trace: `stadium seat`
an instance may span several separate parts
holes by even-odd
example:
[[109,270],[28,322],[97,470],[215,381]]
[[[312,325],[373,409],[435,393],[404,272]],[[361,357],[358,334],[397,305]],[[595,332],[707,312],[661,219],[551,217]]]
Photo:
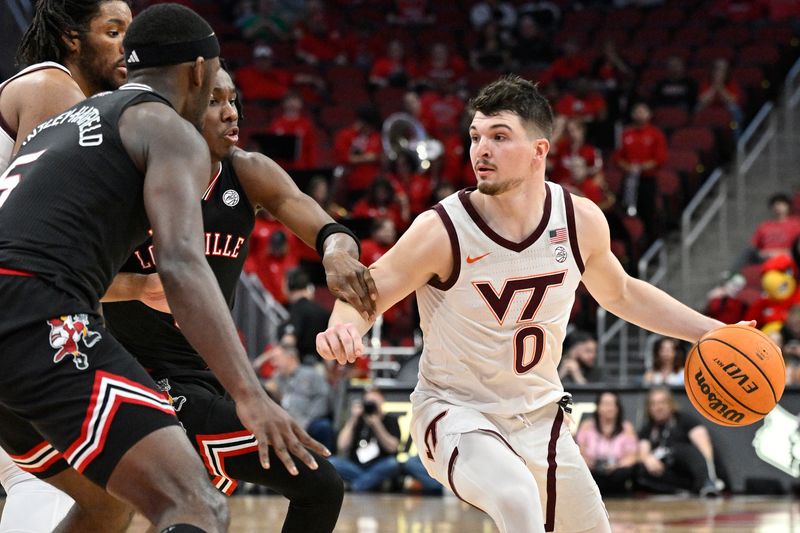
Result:
[[722,107],[718,107],[714,106],[705,108],[695,113],[691,121],[691,125],[702,126],[709,126],[721,130],[731,130],[731,125],[732,119],[728,110]]
[[713,131],[710,128],[701,126],[690,126],[677,129],[673,133],[670,139],[670,148],[679,150],[686,149],[693,149],[698,150],[705,155],[712,155],[715,148],[715,139]]
[[685,126],[689,120],[688,112],[684,108],[675,106],[669,106],[671,107],[656,108],[653,112],[653,123],[663,129],[672,130]]
[[643,47],[652,48],[665,46],[669,41],[670,34],[668,29],[661,27],[651,27],[649,28],[642,28],[638,31],[636,33],[632,39],[631,42]]
[[684,21],[686,17],[686,11],[682,9],[673,7],[664,6],[655,8],[649,12],[642,25],[647,28],[660,28],[673,29],[679,27]]
[[770,66],[776,64],[780,58],[780,54],[776,45],[769,42],[760,42],[762,43],[745,46],[737,53],[736,62],[738,66]]
[[631,30],[642,25],[641,24],[643,19],[643,10],[633,7],[628,7],[615,10],[610,10],[607,14],[604,26],[608,28],[612,27],[617,28],[622,28]]
[[698,47],[703,45],[709,40],[709,33],[706,26],[691,25],[677,29],[672,38],[671,44],[675,46],[690,47]]
[[[663,66],[670,57],[675,56],[679,57],[687,63],[693,51],[688,46],[672,45],[666,45],[653,49],[650,55],[650,60],[652,65],[656,65]],[[634,40],[633,42],[638,42]]]
[[329,106],[323,107],[320,116],[320,122],[322,126],[330,131],[335,131],[341,128],[348,126],[355,121],[355,106],[342,104],[343,105]]
[[719,45],[713,45],[700,48],[691,56],[691,63],[697,66],[710,65],[715,61],[720,58],[732,61],[736,53],[735,49],[731,46]]
[[741,25],[727,25],[718,29],[713,36],[713,42],[735,47],[741,47],[753,41],[754,36],[752,30],[748,27]]

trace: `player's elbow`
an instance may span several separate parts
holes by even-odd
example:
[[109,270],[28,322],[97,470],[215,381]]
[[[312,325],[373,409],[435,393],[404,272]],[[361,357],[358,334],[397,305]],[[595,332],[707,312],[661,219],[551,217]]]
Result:
[[202,266],[205,260],[201,250],[195,250],[195,248],[184,242],[180,242],[175,245],[165,246],[161,246],[162,250],[156,250],[156,259],[158,266],[158,271],[163,283],[167,285],[174,281],[184,277],[195,269]]

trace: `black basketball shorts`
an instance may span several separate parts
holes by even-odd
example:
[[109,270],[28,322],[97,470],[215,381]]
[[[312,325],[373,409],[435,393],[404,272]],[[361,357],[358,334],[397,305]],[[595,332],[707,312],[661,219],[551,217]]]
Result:
[[100,316],[85,305],[34,277],[0,275],[0,428],[0,443],[20,468],[43,478],[52,476],[70,466],[104,488],[121,457],[137,442],[155,430],[178,424],[174,411],[165,395],[158,391],[153,380],[134,359],[106,330]]

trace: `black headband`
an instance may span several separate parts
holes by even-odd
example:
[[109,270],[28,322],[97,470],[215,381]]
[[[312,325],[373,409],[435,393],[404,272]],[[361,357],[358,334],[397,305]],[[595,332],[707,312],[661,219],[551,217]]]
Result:
[[220,48],[217,37],[213,34],[199,40],[160,45],[145,45],[125,48],[126,66],[128,71],[145,68],[172,65],[193,61],[198,57],[202,57],[206,59],[211,59],[220,56]]

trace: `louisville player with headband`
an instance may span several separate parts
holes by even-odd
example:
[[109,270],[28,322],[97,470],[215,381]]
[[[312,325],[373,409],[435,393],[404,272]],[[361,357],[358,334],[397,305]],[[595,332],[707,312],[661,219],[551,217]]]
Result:
[[[292,472],[295,468],[292,454],[314,470],[316,463],[305,446],[322,454],[327,453],[266,396],[245,355],[221,292],[205,258],[199,198],[206,187],[210,161],[207,147],[199,133],[218,65],[219,45],[209,25],[190,9],[174,4],[158,4],[143,11],[130,26],[124,40],[130,82],[116,91],[84,101],[36,127],[0,180],[0,361],[6,370],[0,375],[0,443],[19,465],[67,492],[79,504],[59,527],[74,531],[122,531],[127,527],[130,512],[115,502],[115,498],[137,509],[160,531],[183,533],[227,529],[227,504],[209,482],[204,467],[189,444],[171,406],[142,367],[106,331],[96,309],[115,273],[152,227],[161,280],[181,328],[235,400],[239,419],[257,437],[262,464],[269,468],[271,451]],[[112,508],[105,523],[92,523],[80,514],[81,501],[94,497]]]
[[[40,0],[35,3],[33,18],[18,47],[17,63],[23,69],[0,85],[0,172],[4,171],[24,140],[34,127],[48,118],[62,112],[88,96],[102,91],[116,89],[126,81],[122,41],[131,19],[131,12],[127,0]],[[69,510],[73,502],[67,495],[18,467],[4,451],[0,448],[0,482],[7,494],[0,519],[0,531],[35,532],[52,530]],[[84,503],[83,512],[95,516],[95,521],[101,521],[110,509],[98,506],[91,500]]]
[[[610,526],[600,493],[563,419],[570,402],[556,373],[577,285],[582,281],[595,299],[609,311],[637,325],[671,337],[694,341],[723,323],[701,315],[651,285],[627,275],[610,250],[609,228],[602,212],[592,201],[574,196],[560,186],[545,181],[545,166],[552,130],[552,109],[533,84],[513,75],[487,85],[471,103],[474,114],[469,131],[471,158],[478,186],[455,193],[418,217],[396,245],[370,268],[378,291],[378,313],[416,290],[424,339],[417,387],[412,395],[412,433],[427,471],[465,501],[489,514],[501,532],[609,532]],[[345,363],[363,354],[362,336],[371,325],[346,304],[337,301],[328,330],[318,335],[317,348],[323,357]]]
[[[267,487],[290,499],[289,509],[281,531],[288,533],[328,533],[334,530],[343,499],[343,484],[337,472],[325,458],[316,455],[319,468],[313,471],[301,463],[296,476],[278,463],[266,471],[260,464],[254,435],[244,427],[237,416],[235,403],[225,396],[225,390],[183,335],[168,307],[158,305],[157,295],[152,291],[146,300],[104,303],[104,316],[113,335],[146,368],[162,390],[171,397],[179,419],[193,445],[204,461],[215,485],[226,494],[231,494],[241,480]],[[334,294],[351,301],[367,314],[372,312],[369,294],[375,290],[366,268],[358,262],[359,248],[357,239],[347,228],[335,223],[313,199],[300,191],[288,175],[269,157],[236,148],[240,108],[235,87],[229,73],[222,69],[217,73],[203,127],[203,135],[211,151],[212,171],[202,202],[206,256],[227,301],[231,304],[247,252],[248,239],[253,227],[256,209],[265,208],[311,246],[316,246],[325,267],[329,286]],[[148,240],[136,249],[122,271],[153,275],[158,268]]]

